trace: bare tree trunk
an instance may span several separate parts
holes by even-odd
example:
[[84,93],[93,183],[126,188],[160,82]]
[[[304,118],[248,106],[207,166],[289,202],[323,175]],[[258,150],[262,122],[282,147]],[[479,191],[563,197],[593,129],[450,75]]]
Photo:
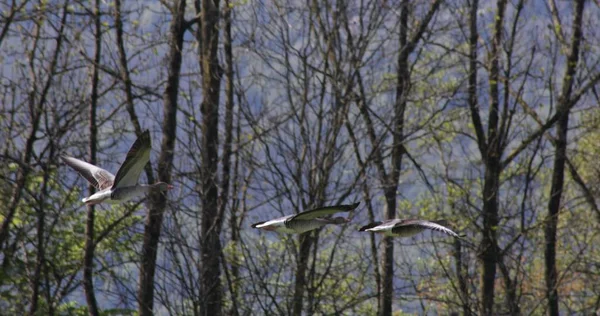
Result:
[[219,0],[207,0],[201,2],[199,35],[198,37],[201,42],[200,59],[202,74],[203,99],[201,104],[202,122],[202,163],[201,170],[202,192],[201,257],[201,288],[202,297],[201,314],[215,316],[220,315],[222,311],[222,294],[220,262],[222,247],[220,241],[220,234],[223,218],[219,211],[218,206],[219,199],[218,190],[218,131],[220,87],[222,71],[219,65],[218,56],[219,28]]
[[[382,293],[380,297],[381,315],[386,316],[392,315],[393,284],[393,277],[394,279],[393,268],[394,261],[393,252],[393,238],[389,237],[384,237],[383,241],[382,270]],[[386,194],[386,206],[384,216],[385,219],[390,219],[395,218],[396,198],[395,191],[394,189],[393,194]]]
[[478,36],[477,23],[477,13],[478,1],[474,0],[470,9],[470,35],[469,42],[470,46],[469,63],[469,106],[480,152],[485,165],[483,196],[483,224],[482,239],[480,247],[481,258],[483,263],[483,270],[481,278],[482,287],[481,296],[483,315],[489,315],[493,313],[494,297],[494,285],[496,274],[496,266],[498,258],[498,249],[496,237],[496,231],[498,223],[498,201],[499,179],[501,168],[500,159],[501,155],[502,133],[498,130],[499,124],[499,95],[498,91],[500,47],[502,38],[503,24],[506,1],[498,0],[498,9],[495,27],[495,31],[490,56],[491,60],[490,75],[490,97],[491,101],[489,113],[487,141],[481,121],[478,108],[477,89],[477,40]]
[[[381,285],[381,279],[380,266],[378,260],[377,246],[376,241],[375,234],[370,234],[369,238],[370,240],[370,244],[371,256],[373,257],[374,263],[375,282],[377,287],[377,294],[380,298],[382,288]],[[361,170],[366,170],[364,162],[360,154],[359,143],[355,135],[349,122],[346,119],[346,128],[353,145],[355,155]],[[365,178],[363,182],[362,189],[365,202],[368,212],[368,218],[369,222],[375,222],[375,213],[372,206],[371,195],[368,184]],[[381,300],[377,299],[378,303],[377,310],[379,314]]]
[[481,250],[483,264],[482,283],[482,293],[483,315],[492,315],[494,301],[494,287],[496,275],[496,268],[498,256],[498,249],[496,237],[496,231],[498,223],[498,199],[499,177],[500,171],[497,159],[488,159],[484,180],[483,199],[484,197],[483,208],[483,234],[481,246]]
[[501,167],[500,162],[501,135],[499,129],[499,91],[500,67],[499,62],[501,51],[504,17],[506,5],[506,0],[498,0],[498,6],[494,37],[491,50],[491,66],[489,79],[490,85],[490,97],[491,101],[488,122],[488,140],[486,156],[486,167],[483,192],[483,235],[481,246],[483,260],[482,291],[483,314],[489,315],[493,313],[496,271],[499,255],[499,250],[497,242],[498,210],[498,196]]
[[303,297],[304,291],[306,287],[306,271],[308,264],[308,260],[310,255],[311,241],[311,232],[301,234],[302,235],[298,236],[299,244],[300,244],[297,262],[297,267],[295,275],[294,291],[293,310],[292,315],[297,316],[302,316],[303,301]]
[[506,306],[508,306],[509,310],[509,314],[516,316],[521,314],[519,304],[517,297],[516,286],[510,276],[510,272],[507,266],[506,266],[503,261],[501,257],[498,262],[499,267],[503,277],[506,289],[505,301]]
[[[97,140],[97,134],[96,111],[99,97],[98,95],[99,75],[98,66],[100,62],[101,52],[101,31],[100,0],[95,0],[94,12],[95,38],[95,45],[94,62],[92,66],[92,76],[91,97],[89,109],[89,160],[91,164],[96,164]],[[86,229],[85,233],[86,237],[85,243],[83,263],[83,282],[85,295],[88,308],[88,313],[95,316],[99,315],[99,312],[93,284],[94,270],[94,251],[95,247],[94,234],[94,225],[95,209],[94,205],[90,205],[87,209]],[[95,190],[94,186],[90,184],[88,188],[89,195],[94,194]]]
[[[404,125],[407,95],[409,91],[410,77],[408,61],[408,57],[414,48],[415,43],[409,43],[407,34],[408,30],[408,19],[410,11],[410,4],[408,0],[403,0],[401,4],[402,10],[400,16],[400,37],[399,42],[401,50],[398,57],[398,64],[396,94],[396,99],[394,109],[394,124],[391,163],[392,169],[384,189],[386,204],[386,209],[384,215],[384,219],[392,219],[396,217],[396,192],[402,164],[402,159],[404,152]],[[382,275],[383,291],[380,297],[381,315],[387,316],[392,314],[393,283],[394,275],[394,249],[393,238],[389,237],[383,237],[383,244]]]
[[[36,210],[37,218],[37,231],[36,235],[37,251],[37,255],[35,267],[33,275],[31,279],[32,286],[31,303],[30,301],[29,315],[35,316],[38,310],[39,291],[42,275],[42,269],[44,269],[46,248],[45,245],[45,229],[46,221],[45,216],[47,209],[46,205],[48,196],[48,186],[51,168],[48,166],[52,163],[55,153],[54,139],[50,139],[48,158],[48,161],[43,166],[43,175],[41,193]],[[47,300],[50,310],[51,301]]]
[[225,58],[225,76],[226,80],[225,89],[225,140],[223,146],[223,162],[221,182],[221,188],[219,206],[220,211],[219,216],[224,216],[225,211],[227,204],[229,188],[232,150],[233,128],[234,87],[234,79],[232,45],[231,22],[231,12],[230,1],[226,0],[224,13],[225,27],[224,26],[225,34],[224,46]]
[[[171,173],[174,149],[175,145],[177,124],[176,119],[180,74],[182,59],[183,38],[185,30],[185,22],[184,17],[186,0],[180,0],[174,6],[170,28],[167,86],[164,93],[163,119],[162,126],[163,134],[158,165],[158,180],[169,183],[171,182]],[[153,315],[154,287],[154,278],[156,266],[157,251],[166,202],[166,197],[163,193],[157,192],[150,195],[150,207],[145,224],[140,273],[140,281],[138,293],[138,313],[142,316],[148,316]]]
[[[241,224],[238,216],[243,219],[246,209],[246,204],[240,200],[240,184],[242,181],[240,178],[240,165],[241,156],[240,143],[241,127],[239,117],[240,117],[241,101],[240,95],[238,93],[238,102],[237,115],[238,119],[236,125],[236,147],[233,171],[232,187],[232,201],[230,221],[231,237],[231,241],[236,249],[236,256],[240,246],[241,239],[240,232],[240,226]],[[237,259],[230,263],[231,269],[231,275],[230,290],[232,298],[232,315],[239,315],[240,297],[239,288],[240,290],[240,271]],[[245,189],[242,190],[241,194],[243,195]],[[237,212],[241,209],[240,213]]]
[[546,289],[546,296],[549,305],[548,314],[553,316],[559,314],[558,282],[556,264],[556,240],[557,228],[560,205],[564,183],[564,173],[566,158],[567,136],[569,119],[570,101],[575,72],[578,64],[580,45],[583,36],[582,29],[583,12],[585,0],[578,0],[575,7],[573,26],[573,36],[569,54],[567,60],[567,70],[564,75],[562,91],[559,99],[559,103],[557,109],[558,118],[557,127],[556,149],[553,169],[550,199],[548,205],[548,210],[549,216],[545,226],[545,267]]
[[[36,210],[38,219],[37,224],[37,258],[35,267],[33,275],[31,280],[32,286],[31,303],[30,301],[29,315],[34,316],[37,312],[39,296],[39,288],[41,275],[41,271],[44,264],[45,249],[44,244],[44,237],[45,215],[43,207],[44,200],[41,200],[38,206],[38,210]],[[47,181],[48,175],[47,169],[44,174],[44,180],[42,185],[42,189],[45,196],[47,189]]]
[[[224,42],[225,64],[225,76],[226,80],[225,89],[225,138],[223,146],[223,161],[221,183],[221,190],[219,198],[219,217],[224,217],[229,198],[229,190],[231,174],[231,160],[232,152],[233,130],[234,87],[233,53],[232,49],[231,16],[233,8],[230,0],[225,0],[224,15]],[[235,247],[239,236],[239,232],[237,232],[237,222],[234,208],[231,209],[232,227],[232,241]],[[231,292],[232,307],[231,314],[235,315],[239,315],[236,291],[232,287]],[[238,269],[232,267],[235,276],[237,279]],[[234,286],[232,281],[229,286]]]
[[471,315],[471,311],[469,299],[468,285],[467,281],[468,273],[468,265],[463,255],[462,245],[460,239],[455,239],[454,243],[455,251],[454,253],[456,262],[456,272],[458,279],[460,293],[462,305],[463,313],[466,316]]

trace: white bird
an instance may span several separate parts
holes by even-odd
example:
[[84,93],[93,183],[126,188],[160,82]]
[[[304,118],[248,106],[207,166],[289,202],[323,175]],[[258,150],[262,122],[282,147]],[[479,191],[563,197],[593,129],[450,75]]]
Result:
[[348,212],[357,208],[360,202],[349,205],[340,205],[323,207],[299,213],[300,214],[286,216],[279,218],[252,224],[251,227],[270,231],[276,231],[282,233],[287,233],[291,234],[298,233],[302,233],[316,229],[328,224],[344,224],[349,222],[350,220],[344,217],[326,218],[322,218],[322,217],[340,212]]
[[148,162],[150,158],[151,142],[149,131],[145,130],[138,138],[131,147],[127,154],[126,158],[117,172],[116,176],[103,169],[91,164],[75,158],[63,155],[61,158],[67,165],[74,169],[99,191],[88,197],[81,200],[88,205],[92,205],[104,202],[114,204],[122,203],[155,190],[164,191],[171,190],[173,186],[163,182],[158,182],[152,185],[138,184],[139,177],[144,167]]
[[374,222],[360,228],[359,231],[364,231],[368,232],[381,233],[386,236],[395,237],[409,237],[417,234],[426,229],[428,229],[442,232],[451,236],[458,238],[463,237],[445,226],[449,226],[445,220],[432,221],[413,219],[409,219],[405,220],[401,219],[391,219],[381,222]]

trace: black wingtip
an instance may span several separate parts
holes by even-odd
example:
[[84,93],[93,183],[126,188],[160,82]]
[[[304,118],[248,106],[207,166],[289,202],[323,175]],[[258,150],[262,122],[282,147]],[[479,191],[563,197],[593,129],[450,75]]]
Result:
[[142,143],[146,143],[150,144],[151,140],[150,135],[150,133],[148,129],[147,129],[142,132],[142,133],[139,137],[139,138]]
[[265,223],[265,221],[261,222],[255,223],[250,226],[253,228],[257,228],[255,227],[261,224]]
[[360,202],[356,202],[356,203],[349,205],[348,206],[348,210],[353,210],[357,208],[360,204]]
[[366,230],[377,226],[381,224],[381,222],[372,222],[374,223],[370,223],[360,228],[358,231],[366,231]]

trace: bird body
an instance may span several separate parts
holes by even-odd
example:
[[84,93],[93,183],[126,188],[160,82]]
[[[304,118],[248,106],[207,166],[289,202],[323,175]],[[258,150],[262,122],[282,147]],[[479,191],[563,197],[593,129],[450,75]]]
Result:
[[348,212],[353,210],[358,207],[359,203],[348,205],[343,205],[323,207],[311,210],[294,215],[290,215],[266,221],[253,224],[252,227],[269,231],[273,231],[290,234],[298,234],[313,230],[329,224],[341,224],[348,223],[350,220],[343,217],[327,218],[321,218],[324,216],[331,215],[340,212]]
[[360,228],[359,231],[364,231],[384,234],[385,236],[396,237],[409,237],[417,234],[426,229],[438,231],[454,237],[458,238],[462,237],[447,227],[447,222],[444,220],[432,221],[413,219],[391,219],[383,222],[377,222],[371,223]]
[[146,130],[134,143],[128,152],[125,160],[119,169],[116,176],[106,170],[81,160],[67,156],[61,156],[61,159],[69,166],[74,169],[99,191],[81,200],[88,205],[98,204],[104,202],[112,204],[117,204],[125,202],[154,190],[165,191],[172,189],[172,186],[163,182],[159,182],[151,185],[138,184],[139,177],[144,167],[148,162],[150,158],[151,143],[149,131]]

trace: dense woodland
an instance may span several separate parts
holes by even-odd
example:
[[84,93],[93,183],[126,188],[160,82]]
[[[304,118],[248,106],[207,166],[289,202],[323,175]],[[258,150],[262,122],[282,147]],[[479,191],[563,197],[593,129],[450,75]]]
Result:
[[[596,0],[411,1],[407,0],[315,1],[269,0],[75,0],[1,0],[0,13],[0,313],[39,315],[280,315],[523,314],[593,314],[600,309],[600,146],[600,3]],[[87,182],[58,158],[64,153],[116,172],[134,140],[148,128],[153,139],[151,157],[140,182],[170,182],[176,189],[124,204],[87,206],[80,201],[91,194]],[[322,206],[360,202],[350,224],[326,227],[297,236],[252,229],[249,224]],[[393,218],[447,219],[465,237],[462,241],[430,231],[410,238],[386,238],[356,230],[367,222]]]

